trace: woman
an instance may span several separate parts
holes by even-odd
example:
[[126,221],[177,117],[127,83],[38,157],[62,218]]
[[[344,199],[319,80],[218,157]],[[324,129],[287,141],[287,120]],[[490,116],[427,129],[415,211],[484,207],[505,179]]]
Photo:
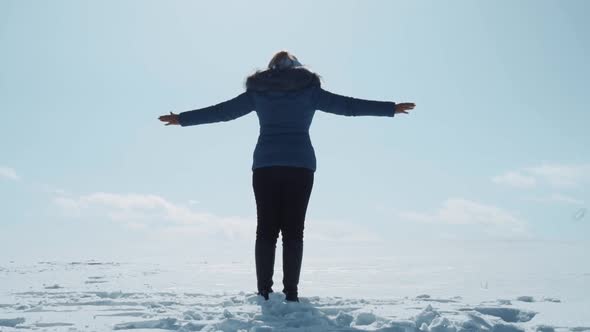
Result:
[[254,151],[252,168],[253,174],[252,182],[257,208],[257,224],[255,254],[258,294],[267,299],[272,291],[275,252],[278,233],[282,232],[283,258],[283,291],[287,301],[298,301],[298,286],[302,260],[304,221],[316,171],[316,158],[309,134],[309,128],[316,110],[347,116],[360,116],[367,115],[393,117],[395,113],[405,113],[414,107],[415,103],[399,103],[358,99],[332,93],[321,88],[320,77],[303,66],[295,56],[284,50],[274,55],[265,70],[259,70],[248,77],[245,83],[246,91],[234,98],[209,107],[180,113],[160,116],[159,119],[169,125],[187,126],[232,120],[256,110],[260,126],[260,134]]

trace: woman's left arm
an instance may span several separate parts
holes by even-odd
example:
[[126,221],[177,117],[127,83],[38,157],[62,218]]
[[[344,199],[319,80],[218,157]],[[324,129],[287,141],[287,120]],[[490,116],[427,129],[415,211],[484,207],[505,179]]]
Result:
[[[214,105],[199,109],[183,112],[175,116],[178,124],[182,126],[188,126],[226,121],[229,121],[245,115],[251,112],[255,107],[252,97],[248,91],[246,91],[231,99]],[[163,122],[164,121],[161,116],[160,118]]]

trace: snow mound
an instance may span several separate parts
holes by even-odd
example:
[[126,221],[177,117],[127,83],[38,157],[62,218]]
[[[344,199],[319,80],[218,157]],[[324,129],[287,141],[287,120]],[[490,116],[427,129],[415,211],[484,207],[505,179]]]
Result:
[[536,314],[535,312],[527,311],[522,310],[514,308],[496,307],[475,307],[474,310],[483,314],[498,317],[507,322],[512,322],[510,323],[519,322],[527,322],[531,320]]
[[178,323],[177,319],[171,318],[165,318],[163,319],[153,320],[134,322],[123,323],[117,324],[113,327],[114,330],[137,329],[153,329],[176,330],[180,330],[180,325]]
[[526,302],[535,302],[534,297],[530,296],[521,296],[517,297],[518,302],[519,301]]
[[18,318],[4,319],[0,319],[0,327],[16,327],[16,326],[25,322],[25,318],[19,317]]

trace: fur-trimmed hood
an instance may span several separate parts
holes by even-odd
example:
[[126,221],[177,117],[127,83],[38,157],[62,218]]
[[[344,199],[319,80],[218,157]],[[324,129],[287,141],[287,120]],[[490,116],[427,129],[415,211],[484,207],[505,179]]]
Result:
[[290,91],[302,89],[314,85],[321,85],[320,76],[304,67],[292,67],[294,68],[280,69],[270,69],[259,71],[247,77],[245,84],[246,90],[261,91]]

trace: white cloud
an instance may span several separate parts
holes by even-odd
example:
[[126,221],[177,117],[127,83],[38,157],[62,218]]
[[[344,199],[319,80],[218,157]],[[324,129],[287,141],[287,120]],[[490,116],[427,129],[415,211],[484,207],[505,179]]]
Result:
[[531,188],[543,183],[556,187],[575,187],[586,183],[590,183],[590,164],[550,164],[546,163],[538,166],[523,168],[525,169],[509,171],[501,175],[495,176],[492,179],[493,182],[520,188]]
[[568,187],[580,185],[590,181],[590,164],[569,165],[563,164],[543,164],[545,165],[527,168],[526,170],[536,177],[545,181],[552,185],[562,187]]
[[492,181],[496,183],[521,188],[530,188],[535,186],[537,182],[535,178],[531,176],[524,175],[519,172],[514,171],[510,171],[501,175],[493,177]]
[[100,192],[74,197],[58,196],[54,198],[54,203],[70,216],[77,217],[84,217],[89,216],[104,217],[116,222],[120,222],[129,228],[138,230],[155,227],[170,232],[180,230],[184,232],[188,231],[192,234],[206,235],[219,234],[224,235],[229,239],[247,238],[251,237],[252,229],[252,220],[238,217],[224,217],[202,212],[196,212],[184,206],[175,204],[157,195],[127,193],[123,194]]
[[5,167],[0,167],[0,178],[2,178],[12,180],[19,180],[20,178],[17,174],[15,170],[13,168]]
[[497,207],[459,198],[452,198],[446,200],[439,209],[431,213],[408,211],[398,213],[399,217],[406,220],[418,222],[443,224],[454,225],[471,225],[482,226],[482,230],[490,233],[507,234],[526,234],[526,222],[514,216],[510,213]]
[[[190,201],[187,206],[173,203],[158,195],[128,193],[124,194],[98,192],[75,197],[63,195],[56,195],[53,199],[54,203],[64,212],[71,217],[78,218],[98,217],[121,223],[126,229],[141,231],[154,231],[162,236],[178,239],[206,239],[216,238],[228,240],[241,240],[254,241],[256,234],[256,217],[222,216],[192,210]],[[304,238],[322,241],[327,241],[355,243],[372,243],[380,240],[380,235],[362,226],[340,221],[310,220],[306,219]]]
[[578,205],[583,205],[584,201],[575,198],[567,195],[556,193],[546,197],[539,197],[527,198],[527,200],[539,202],[545,202],[545,203],[549,202],[564,203]]

